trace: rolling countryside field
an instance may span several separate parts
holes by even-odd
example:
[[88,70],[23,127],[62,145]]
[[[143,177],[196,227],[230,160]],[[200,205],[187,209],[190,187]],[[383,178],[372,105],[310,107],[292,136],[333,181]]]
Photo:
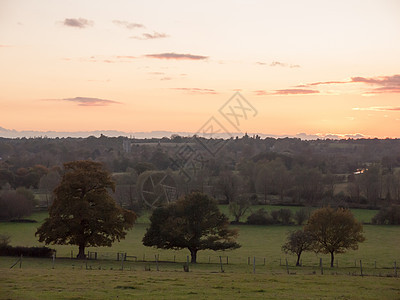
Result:
[[[239,229],[238,241],[243,247],[232,251],[199,251],[197,264],[189,266],[189,274],[182,270],[189,254],[187,250],[172,251],[143,247],[141,240],[149,223],[147,213],[138,218],[137,223],[124,240],[109,247],[88,248],[87,251],[97,251],[98,260],[81,260],[71,259],[71,250],[74,257],[77,252],[77,247],[71,246],[49,245],[57,250],[57,257],[54,262],[51,258],[22,258],[21,269],[18,262],[11,270],[10,267],[19,259],[15,257],[0,257],[0,299],[50,299],[61,298],[72,299],[157,298],[184,299],[193,297],[197,299],[218,297],[224,299],[240,298],[257,299],[291,298],[308,299],[322,298],[335,299],[395,299],[400,297],[399,277],[395,277],[394,261],[400,262],[400,226],[386,226],[364,225],[366,241],[360,245],[359,250],[337,255],[337,263],[334,268],[329,268],[329,256],[307,252],[302,255],[302,267],[295,267],[295,257],[282,253],[281,248],[288,232],[300,228],[299,226],[259,226],[241,225],[231,226]],[[39,223],[0,223],[0,233],[11,235],[11,245],[30,246],[41,246],[34,235],[36,229],[48,213],[37,213],[33,216]],[[376,211],[362,210],[353,210],[354,216],[367,224]],[[128,254],[127,261],[116,261],[119,252]],[[323,264],[322,273],[319,264],[321,257]],[[227,211],[227,207],[221,207],[221,211]],[[269,211],[280,207],[268,207]],[[362,266],[362,277],[360,266],[360,259]]]

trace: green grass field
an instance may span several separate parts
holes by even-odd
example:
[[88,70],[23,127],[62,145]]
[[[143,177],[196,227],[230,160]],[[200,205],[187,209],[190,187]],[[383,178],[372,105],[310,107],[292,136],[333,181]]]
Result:
[[[144,298],[184,299],[192,297],[199,299],[211,298],[234,299],[245,297],[251,299],[297,298],[306,299],[324,298],[329,299],[400,299],[400,278],[394,278],[394,261],[400,266],[400,226],[384,226],[364,225],[366,241],[360,245],[359,250],[337,255],[338,265],[332,269],[328,267],[329,255],[309,253],[302,254],[303,267],[295,267],[295,257],[281,253],[281,247],[289,231],[298,229],[298,226],[260,226],[238,225],[239,235],[238,242],[243,246],[237,250],[221,252],[203,251],[198,252],[198,264],[190,266],[190,273],[183,272],[182,266],[190,252],[186,250],[173,251],[143,247],[141,240],[148,225],[148,214],[143,214],[125,239],[109,248],[105,247],[92,248],[87,250],[98,252],[100,260],[81,261],[69,258],[72,250],[75,257],[77,250],[76,246],[50,245],[58,251],[53,270],[52,259],[23,258],[21,270],[18,263],[13,269],[9,269],[16,261],[17,257],[0,257],[0,299],[77,299]],[[44,212],[32,215],[39,223],[0,223],[0,234],[7,234],[11,236],[11,244],[25,246],[41,246],[34,234],[37,228],[48,214]],[[367,224],[376,211],[362,210],[353,210],[354,215]],[[116,261],[116,252],[125,252],[130,256],[129,261],[124,262],[124,271],[120,261]],[[319,267],[320,257],[323,261],[324,276]],[[360,259],[363,266],[363,277],[360,276]],[[255,257],[256,274],[253,274],[253,261]],[[155,256],[159,256],[158,271]],[[289,276],[286,267],[286,259],[288,259]],[[277,209],[281,207],[270,207],[266,210]],[[220,256],[224,273],[221,273]],[[222,207],[222,211],[227,211],[227,207]],[[145,267],[152,271],[144,271]],[[299,208],[289,207],[294,210]]]
[[192,272],[149,271],[87,270],[70,270],[19,269],[15,270],[2,270],[0,277],[0,299],[243,299],[398,299],[400,295],[399,279],[396,278],[324,275],[275,275],[228,273]]

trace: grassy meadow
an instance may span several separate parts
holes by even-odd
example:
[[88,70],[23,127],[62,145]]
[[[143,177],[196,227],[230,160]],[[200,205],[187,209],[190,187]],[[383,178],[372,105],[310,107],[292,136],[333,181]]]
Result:
[[[366,241],[360,245],[359,250],[336,255],[338,263],[333,269],[329,268],[329,255],[306,253],[302,255],[302,267],[295,267],[296,257],[282,253],[281,246],[285,241],[288,232],[301,228],[297,226],[265,226],[235,225],[239,230],[238,241],[243,247],[232,251],[199,251],[198,256],[198,264],[190,266],[190,273],[183,272],[182,266],[190,252],[186,250],[161,250],[142,246],[141,240],[149,223],[147,214],[143,214],[124,240],[109,247],[100,247],[86,250],[98,252],[99,260],[81,261],[69,258],[72,250],[74,257],[77,253],[77,246],[49,245],[57,250],[57,258],[53,267],[52,259],[23,258],[21,270],[18,263],[13,269],[9,269],[16,261],[17,257],[0,257],[0,299],[53,299],[58,298],[77,299],[144,298],[159,298],[182,299],[193,297],[201,299],[208,298],[236,299],[244,297],[251,299],[297,298],[308,299],[322,298],[359,299],[393,299],[400,298],[400,279],[394,277],[394,261],[400,266],[400,226],[386,226],[364,225]],[[15,246],[42,246],[34,235],[36,229],[47,216],[46,211],[32,215],[39,223],[0,223],[0,234],[7,234],[11,236],[11,244]],[[376,211],[362,210],[353,210],[353,214],[362,222],[369,223]],[[126,252],[129,257],[123,264],[115,259],[118,252]],[[319,265],[320,257],[323,262],[323,276]],[[360,276],[360,259],[363,267],[363,277]],[[268,211],[282,207],[267,207]],[[159,257],[159,263],[155,263],[155,256]],[[253,274],[253,264],[255,258],[255,274]],[[224,273],[221,272],[220,255]],[[227,213],[227,206],[220,209]],[[289,207],[293,210],[300,209],[295,207]],[[285,266],[288,259],[288,270]],[[259,207],[252,207],[253,211]]]

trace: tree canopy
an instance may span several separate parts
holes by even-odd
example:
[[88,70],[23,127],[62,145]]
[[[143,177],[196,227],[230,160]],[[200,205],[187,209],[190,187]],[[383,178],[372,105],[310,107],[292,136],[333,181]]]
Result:
[[75,161],[64,164],[65,172],[62,178],[61,182],[55,190],[55,198],[49,212],[49,216],[45,221],[38,229],[36,233],[39,237],[39,241],[48,244],[64,244],[79,245],[79,251],[78,258],[85,258],[85,247],[106,246],[110,246],[115,240],[119,241],[125,237],[126,231],[132,227],[136,217],[134,213],[119,207],[109,193],[108,189],[114,190],[115,185],[111,178],[110,173],[104,170],[101,163],[90,161]]
[[189,194],[173,203],[155,209],[150,219],[151,224],[143,238],[143,244],[146,246],[152,246],[164,249],[182,249],[187,248],[191,254],[191,263],[197,263],[197,251],[206,249],[219,250],[235,249],[241,246],[235,241],[238,234],[237,230],[229,229],[229,222],[227,217],[219,211],[216,201],[208,196],[198,192]]
[[333,267],[335,253],[344,253],[347,249],[356,250],[358,249],[358,243],[363,242],[365,238],[362,233],[363,229],[362,224],[356,220],[350,210],[341,208],[335,209],[329,207],[325,207],[317,210],[312,213],[304,230],[312,234],[314,241],[315,239],[314,249],[316,252],[329,253],[331,254],[331,267]]
[[287,242],[282,246],[282,250],[286,253],[292,253],[297,255],[297,259],[296,266],[300,266],[300,258],[303,251],[307,251],[312,249],[313,247],[314,242],[312,234],[310,232],[301,230],[290,232],[287,238]]

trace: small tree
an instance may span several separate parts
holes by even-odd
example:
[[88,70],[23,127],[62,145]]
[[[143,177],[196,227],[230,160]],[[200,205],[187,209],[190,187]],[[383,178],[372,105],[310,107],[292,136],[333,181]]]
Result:
[[216,250],[221,250],[234,249],[241,246],[235,242],[238,232],[228,228],[229,224],[227,217],[219,211],[216,201],[204,194],[200,193],[192,193],[166,206],[156,208],[150,218],[151,224],[143,238],[143,244],[146,246],[152,246],[163,249],[180,249],[187,248],[191,254],[191,262],[196,264],[198,251],[207,249]]
[[308,251],[313,249],[313,246],[314,242],[312,234],[311,235],[309,231],[298,230],[290,233],[289,234],[287,238],[287,242],[282,246],[282,250],[286,253],[290,253],[295,254],[297,255],[297,259],[296,266],[300,266],[300,258],[303,251]]
[[234,222],[237,223],[241,222],[240,221],[240,218],[245,215],[246,211],[250,208],[250,204],[249,200],[244,198],[245,197],[241,197],[236,201],[234,201],[229,204],[229,211],[231,215],[235,218]]
[[341,208],[336,209],[336,210],[330,207],[324,207],[313,212],[309,219],[307,224],[304,230],[310,233],[315,241],[314,248],[315,252],[330,253],[331,255],[331,268],[334,264],[334,253],[344,253],[347,249],[358,250],[358,242],[363,242],[365,238],[362,233],[363,229],[362,224],[356,220],[350,210]]
[[107,189],[114,189],[114,183],[111,179],[110,173],[104,170],[101,163],[90,161],[76,161],[63,164],[66,171],[62,178],[61,182],[55,190],[55,199],[50,209],[49,216],[37,231],[35,235],[39,235],[39,241],[48,244],[70,244],[79,246],[79,251],[78,258],[85,258],[85,247],[92,246],[110,246],[115,240],[119,241],[125,237],[126,231],[132,227],[136,217],[134,213],[121,208],[117,206]]

